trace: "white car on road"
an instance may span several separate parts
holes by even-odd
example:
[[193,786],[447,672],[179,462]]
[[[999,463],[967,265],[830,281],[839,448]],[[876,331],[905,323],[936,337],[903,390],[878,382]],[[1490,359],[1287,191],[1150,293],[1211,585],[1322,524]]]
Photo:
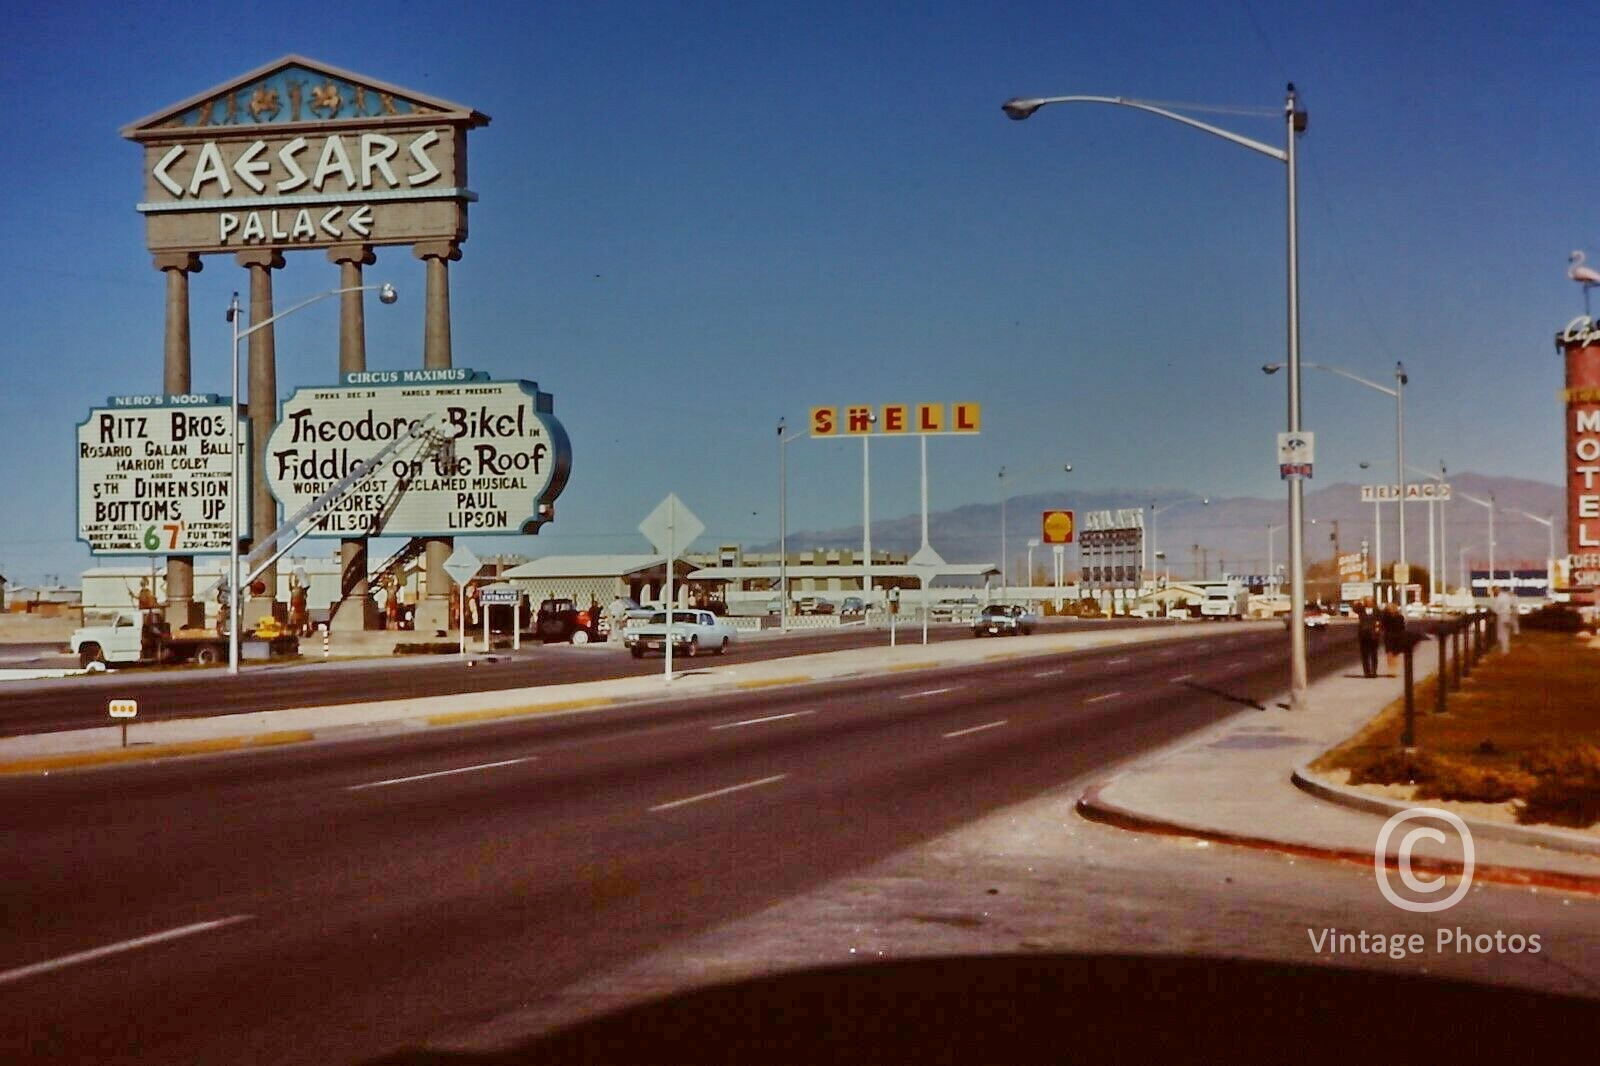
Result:
[[705,652],[724,654],[737,640],[737,631],[733,624],[710,611],[694,609],[673,610],[670,628],[665,610],[654,612],[647,622],[631,624],[624,633],[624,643],[634,658],[642,658],[646,651],[665,652],[669,631],[674,651],[689,657]]

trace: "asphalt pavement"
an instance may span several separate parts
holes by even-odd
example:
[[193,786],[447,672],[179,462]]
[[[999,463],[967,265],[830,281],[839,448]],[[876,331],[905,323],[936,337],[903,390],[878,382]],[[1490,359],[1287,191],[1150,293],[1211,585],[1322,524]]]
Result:
[[[538,1045],[544,1053],[509,1059],[486,1057],[481,1061],[661,1061],[663,1021],[649,1011],[662,1009],[683,1034],[691,1031],[694,1018],[713,1020],[724,1041],[729,1041],[729,1012],[754,1018],[780,1001],[788,1012],[810,1009],[830,1023],[832,1036],[850,1032],[848,1025],[872,1017],[859,1000],[841,1004],[838,990],[881,981],[896,990],[883,1008],[904,1011],[908,1003],[945,1004],[953,1013],[943,1029],[932,1016],[902,1032],[941,1033],[940,1039],[956,1039],[957,1030],[981,1031],[992,1039],[997,1027],[969,1014],[976,1003],[997,1012],[1037,1001],[1032,1009],[1051,1031],[1067,1020],[1061,1013],[1063,998],[1078,1003],[1072,1026],[1092,1041],[1078,1046],[1106,1048],[1118,1045],[1094,1041],[1095,1026],[1113,1017],[1141,1017],[1119,1010],[1119,996],[1170,996],[1172,988],[1188,988],[1193,995],[1179,998],[1211,1009],[1209,995],[1223,983],[1232,982],[1244,1002],[1283,1005],[1283,1016],[1304,1018],[1299,1000],[1289,1003],[1298,987],[1325,1009],[1332,991],[1347,984],[1352,1017],[1380,1003],[1412,997],[1438,1005],[1442,1016],[1490,1019],[1487,1003],[1509,1004],[1517,995],[1503,988],[1474,1000],[1480,989],[1462,988],[1448,981],[1360,983],[1318,967],[1266,965],[1251,962],[1260,917],[1240,910],[1239,891],[1258,878],[1249,895],[1255,899],[1274,899],[1282,890],[1278,876],[1248,861],[1253,855],[1282,855],[1289,864],[1303,856],[1336,861],[1321,879],[1337,886],[1331,902],[1312,895],[1294,896],[1296,922],[1303,911],[1308,927],[1352,923],[1348,900],[1370,897],[1374,847],[1383,819],[1367,797],[1350,796],[1331,784],[1311,782],[1303,764],[1358,728],[1400,692],[1396,678],[1365,679],[1352,667],[1326,675],[1311,687],[1307,711],[1289,712],[1279,699],[1251,699],[1238,686],[1210,689],[1205,674],[1175,676],[1162,681],[1232,700],[1240,708],[1227,719],[1123,765],[1102,765],[1091,779],[1071,782],[1070,795],[1045,796],[985,819],[983,824],[963,825],[919,850],[909,877],[896,865],[889,875],[831,886],[647,957],[623,972],[608,969],[528,1009],[463,1023],[455,1037],[429,1040],[430,1052],[394,1062],[469,1061],[448,1055],[516,1045],[533,1053],[529,1039],[543,1033],[550,1041]],[[1096,629],[1029,638],[951,641],[931,646],[874,647],[761,661],[741,660],[738,656],[683,664],[693,668],[670,679],[657,674],[527,689],[283,710],[232,716],[132,723],[126,749],[118,727],[0,739],[0,773],[31,774],[87,770],[100,763],[193,755],[254,745],[373,738],[392,732],[459,728],[484,723],[533,717],[581,716],[595,710],[670,697],[693,701],[738,693],[803,692],[805,686],[835,679],[894,675],[1017,661],[1021,668],[1032,655],[1058,655],[1066,651],[1136,645],[1158,649],[1163,641],[1204,641],[1245,630],[1264,633],[1260,625],[1191,624],[1124,630]],[[1052,944],[1089,936],[1075,925],[1074,911],[1110,891],[1105,904],[1086,911],[1083,921],[1101,927],[1128,912],[1117,902],[1140,885],[1158,886],[1169,879],[1174,898],[1194,891],[1195,863],[1172,861],[1191,847],[1203,848],[1214,841],[1243,847],[1210,849],[1238,856],[1215,870],[1229,875],[1226,895],[1217,899],[1237,921],[1196,922],[1183,929],[1142,915],[1135,924],[1112,928],[1116,940],[1130,951],[1164,951],[1197,956],[1225,954],[1236,960],[1221,964],[1118,956],[1083,958],[1037,954]],[[1577,850],[1564,850],[1520,827],[1500,827],[1501,837],[1486,831],[1478,843],[1479,878],[1526,885],[1531,892],[1547,886],[1581,894],[1600,891],[1600,857]],[[1035,959],[967,960],[955,969],[942,963],[924,964],[895,950],[891,935],[897,929],[913,931],[923,952],[944,933],[957,954],[975,942],[994,943],[996,931],[1009,949],[1035,953]],[[1463,906],[1469,928],[1521,928],[1550,917],[1527,900],[1501,896],[1467,901]],[[876,955],[901,960],[886,970],[846,976],[824,969],[815,981],[791,968],[820,960],[839,960],[846,944],[854,963],[857,950],[879,945]],[[1175,842],[1145,857],[1136,875],[1100,878],[1096,867],[1123,861],[1108,839],[1150,839],[1153,834]],[[1567,1031],[1592,1003],[1575,1007],[1570,999],[1531,998],[1516,1005],[1521,1017],[1548,1019],[1557,1031]],[[743,970],[767,981],[681,996],[654,1008],[638,1005],[663,989],[692,988]],[[729,1042],[729,1061],[800,1061],[806,1058],[804,1046],[739,1045]],[[906,1061],[905,1056],[866,1054],[884,1049],[881,1032],[860,1032],[851,1038],[864,1058],[840,1058],[834,1043],[809,1061]],[[1453,873],[1449,851],[1424,839],[1416,849],[1416,868]],[[631,1058],[622,1054],[593,1055],[594,1039],[612,1040],[629,1031],[643,1053]],[[998,724],[975,721],[946,736],[998,737],[1005,731],[977,732]],[[1580,959],[1585,947],[1567,925],[1562,947]],[[1090,819],[1138,830],[1133,834],[1071,818],[1072,804]],[[1088,885],[1089,896],[1076,896],[1063,908],[1061,895],[1076,882]],[[573,1020],[611,1014],[598,1028],[573,1030]],[[1548,980],[1551,971],[1543,959],[1526,959],[1527,967],[1540,966],[1531,983]],[[1450,959],[1459,976],[1478,977],[1471,960]],[[921,877],[921,869],[939,867],[942,859],[946,881]],[[819,999],[808,1007],[799,992],[816,987]],[[1119,990],[1116,997],[1087,998],[1095,988]],[[1353,863],[1365,863],[1364,888],[1357,886]],[[1072,855],[1070,864],[1051,866],[1056,851]],[[1217,941],[1235,927],[1240,940],[1236,945]],[[585,1051],[570,1043],[577,1032],[587,1032]],[[807,1026],[780,1025],[788,1040]],[[1335,631],[1318,637],[1333,647],[1343,635]],[[959,997],[952,998],[951,975],[963,980]],[[990,1045],[1009,1061],[1024,1061],[1028,1056],[1010,1054]],[[1005,927],[997,930],[989,910],[1005,917]],[[1574,907],[1570,919],[1584,929],[1583,917]],[[485,831],[475,823],[462,824],[475,836]],[[708,1021],[698,1040],[712,1036],[712,1022]],[[1105,664],[1128,661],[1111,651]],[[871,891],[894,896],[892,907]],[[651,809],[676,810],[676,800]],[[887,914],[896,924],[876,925]],[[1302,882],[1300,892],[1321,891]],[[1030,922],[1022,936],[1011,931]],[[753,777],[755,769],[732,778]],[[220,762],[212,773],[227,773]],[[1425,717],[1420,738],[1427,741]]]
[[[101,728],[0,738],[0,774],[29,773],[283,744],[333,740],[532,716],[570,714],[663,697],[693,699],[715,693],[947,667],[1081,649],[1209,637],[1234,624],[1192,623],[1134,629],[1095,629],[1027,637],[885,645],[759,661],[678,659],[673,676],[662,673],[543,687],[307,707],[214,717],[111,724]],[[1238,714],[1087,788],[1079,804],[1082,814],[1108,823],[1337,859],[1372,859],[1379,821],[1415,805],[1371,796],[1314,774],[1307,764],[1355,732],[1404,691],[1397,675],[1368,679],[1353,668],[1323,678],[1310,687],[1305,711],[1287,710],[1287,696],[1243,708]],[[1523,883],[1548,883],[1600,892],[1600,840],[1589,834],[1468,819],[1479,877]],[[1417,867],[1459,873],[1462,858],[1457,842],[1419,839],[1412,850]],[[1419,741],[1426,744],[1426,714],[1422,716]],[[1416,680],[1430,676],[1424,662]]]

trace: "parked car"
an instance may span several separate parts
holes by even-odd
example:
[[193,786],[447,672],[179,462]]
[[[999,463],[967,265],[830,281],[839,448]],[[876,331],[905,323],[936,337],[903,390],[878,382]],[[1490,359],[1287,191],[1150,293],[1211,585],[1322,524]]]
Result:
[[830,615],[834,613],[835,607],[833,603],[825,598],[813,596],[808,596],[798,599],[796,606],[796,613],[803,615]]
[[1548,630],[1557,632],[1572,633],[1586,628],[1580,610],[1570,604],[1560,603],[1550,603],[1536,608],[1521,620],[1521,624],[1529,629]]
[[862,597],[851,596],[843,598],[839,606],[839,614],[844,615],[860,615],[866,613],[866,607]]
[[1327,614],[1318,606],[1308,606],[1304,613],[1304,623],[1307,629],[1318,628],[1324,628],[1330,623]]
[[593,640],[604,639],[601,629],[601,611],[579,608],[574,600],[563,598],[551,598],[541,602],[535,620],[535,632],[544,643],[562,643],[585,644]]
[[[672,612],[670,638],[675,651],[690,658],[704,651],[723,654],[737,642],[737,631],[731,622],[704,609],[680,609]],[[667,612],[658,610],[645,622],[629,626],[623,637],[624,643],[634,658],[642,658],[647,651],[665,652],[669,632]]]
[[1013,636],[1031,634],[1038,621],[1037,617],[1023,605],[991,604],[982,608],[973,624],[974,637],[1009,635]]
[[966,621],[976,617],[980,606],[975,598],[967,598],[948,598],[937,601],[930,609],[929,613],[931,621]]

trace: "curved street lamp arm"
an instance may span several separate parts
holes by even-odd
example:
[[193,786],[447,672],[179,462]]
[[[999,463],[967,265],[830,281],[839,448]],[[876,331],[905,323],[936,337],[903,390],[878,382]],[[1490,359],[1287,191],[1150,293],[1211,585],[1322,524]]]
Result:
[[[1372,381],[1337,367],[1312,361],[1302,360],[1300,366],[1320,369],[1346,378],[1386,394],[1392,397],[1399,397],[1397,390]],[[1261,369],[1268,374],[1274,374],[1288,365],[1282,362],[1265,364]]]
[[392,287],[387,283],[375,285],[366,285],[340,288],[326,291],[307,298],[259,322],[240,330],[236,336],[243,338],[284,318],[307,306],[333,296],[356,291],[379,291]]
[[1070,95],[1039,98],[1013,98],[1001,106],[1008,116],[1019,121],[1030,116],[1041,107],[1051,104],[1079,102],[1104,104],[1127,107],[1151,113],[1197,129],[1287,164],[1288,156],[1286,151],[1157,106],[1131,98],[1084,95]]

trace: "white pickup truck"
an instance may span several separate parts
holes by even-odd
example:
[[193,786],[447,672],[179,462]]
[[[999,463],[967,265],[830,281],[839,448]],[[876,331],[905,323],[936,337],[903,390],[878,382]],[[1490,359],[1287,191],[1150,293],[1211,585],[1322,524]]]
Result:
[[[174,632],[156,615],[135,609],[118,610],[109,624],[79,628],[70,636],[70,649],[85,669],[104,669],[107,665],[176,663],[192,661],[204,664],[222,663],[228,659],[228,635],[205,629],[185,629]],[[281,635],[268,636],[259,633],[244,635],[243,640],[266,641],[272,656],[295,654],[298,644],[297,637]]]
[[1201,617],[1208,619],[1243,619],[1247,612],[1249,596],[1248,588],[1241,583],[1231,583],[1224,585],[1213,585],[1206,588],[1200,607]]
[[[737,630],[731,623],[710,611],[695,609],[673,610],[670,631],[674,652],[691,657],[705,651],[723,654],[737,641]],[[647,621],[630,624],[624,634],[624,643],[634,658],[642,658],[646,651],[665,652],[668,628],[666,611],[653,612]]]

